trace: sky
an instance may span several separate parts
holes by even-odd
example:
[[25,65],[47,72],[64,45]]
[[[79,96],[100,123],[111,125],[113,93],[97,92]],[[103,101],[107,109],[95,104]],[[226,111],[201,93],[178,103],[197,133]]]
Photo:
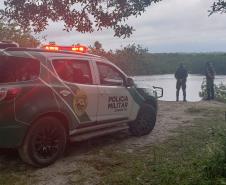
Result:
[[74,31],[70,32],[62,31],[63,27],[63,23],[51,23],[41,35],[46,37],[46,42],[50,41],[54,41],[58,44],[65,45],[70,45],[74,43],[78,43],[92,46],[95,41],[99,41],[105,50],[114,49],[118,49],[129,44],[139,44],[143,47],[154,53],[171,52],[226,52],[226,14],[214,14],[210,17],[208,11],[212,4],[213,0],[162,0],[160,3],[154,4],[147,8],[145,13],[138,17],[130,17],[127,23],[135,28],[135,31],[131,37],[125,39],[114,37],[114,32],[110,29],[99,32],[88,33],[82,34]]

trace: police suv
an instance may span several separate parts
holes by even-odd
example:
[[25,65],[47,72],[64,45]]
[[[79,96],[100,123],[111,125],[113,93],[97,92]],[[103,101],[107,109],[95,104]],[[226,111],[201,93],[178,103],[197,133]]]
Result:
[[21,157],[25,162],[38,167],[46,166],[52,163],[63,154],[67,142],[72,141],[79,141],[129,128],[132,135],[137,136],[141,136],[150,133],[155,126],[157,109],[157,90],[153,89],[149,91],[141,88],[137,88],[132,79],[127,76],[124,72],[104,58],[86,53],[87,49],[82,46],[71,46],[71,47],[52,45],[47,45],[40,49],[33,49],[16,47],[12,47],[0,50],[0,148],[17,148]]

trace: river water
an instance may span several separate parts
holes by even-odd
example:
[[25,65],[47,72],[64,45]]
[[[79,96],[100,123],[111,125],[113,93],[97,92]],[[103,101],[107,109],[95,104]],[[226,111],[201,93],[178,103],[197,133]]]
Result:
[[[135,76],[134,78],[136,83],[141,87],[149,88],[153,86],[159,86],[163,88],[164,90],[164,96],[159,100],[175,101],[176,97],[176,79],[174,78],[174,74],[167,74],[165,75],[161,75],[141,76]],[[202,99],[199,97],[199,93],[201,90],[201,85],[203,81],[205,78],[205,76],[197,75],[189,75],[187,81],[187,101],[199,101]],[[226,76],[224,75],[217,75],[215,78],[215,84],[219,84],[222,83],[226,85]],[[182,90],[180,90],[180,99],[181,101],[183,97]]]

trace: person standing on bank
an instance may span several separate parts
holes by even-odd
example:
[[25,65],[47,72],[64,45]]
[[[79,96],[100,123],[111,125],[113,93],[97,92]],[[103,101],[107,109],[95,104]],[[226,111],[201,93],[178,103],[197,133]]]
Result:
[[180,64],[180,65],[177,69],[175,73],[175,77],[177,81],[176,84],[176,101],[179,101],[179,92],[181,87],[182,87],[183,95],[183,101],[186,102],[186,83],[188,75],[188,73],[183,64]]
[[206,78],[207,92],[207,100],[213,100],[214,98],[214,85],[215,71],[213,67],[212,63],[208,62],[206,64],[205,74]]

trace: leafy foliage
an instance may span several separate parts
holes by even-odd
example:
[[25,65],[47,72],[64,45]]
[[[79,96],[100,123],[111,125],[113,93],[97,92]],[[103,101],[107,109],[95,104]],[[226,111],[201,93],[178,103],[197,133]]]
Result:
[[146,48],[143,48],[139,45],[132,44],[132,45],[125,46],[124,48],[115,50],[110,56],[109,59],[110,60],[117,65],[123,70],[127,72],[127,74],[132,75],[136,74],[134,73],[140,71],[142,72],[144,69],[145,65],[141,65],[141,61],[144,61],[145,55],[146,53],[147,55],[148,51]]
[[226,1],[224,0],[218,0],[214,2],[212,6],[210,12],[209,10],[210,14],[210,15],[214,13],[226,13]]
[[142,73],[143,69],[144,71],[144,66],[142,66],[140,61],[144,61],[143,60],[148,52],[149,51],[145,48],[143,48],[139,45],[136,45],[134,44],[126,46],[121,49],[118,49],[114,51],[110,50],[111,51],[106,51],[102,48],[102,44],[97,41],[94,44],[94,46],[90,46],[90,51],[91,53],[103,56],[108,59],[112,62],[118,66],[128,74],[131,75],[133,75],[140,71]]
[[107,52],[102,48],[102,44],[98,41],[95,41],[93,45],[94,46],[89,46],[89,52],[93,54],[99,55],[100,56],[104,56],[104,58],[107,54]]
[[95,27],[97,30],[101,30],[104,28],[112,28],[115,32],[115,36],[120,37],[129,37],[132,33],[133,29],[134,28],[125,23],[128,17],[141,15],[141,13],[145,11],[145,9],[153,3],[159,2],[161,0],[93,0],[91,1],[83,0],[27,0],[5,0],[4,2],[5,8],[1,12],[2,16],[7,18],[11,21],[17,22],[21,27],[25,29],[29,28],[33,28],[35,32],[41,32],[46,28],[50,21],[56,22],[60,21],[64,22],[64,28],[66,31],[70,31],[74,29],[79,32],[85,33],[85,32],[93,32]]
[[32,36],[31,32],[29,31],[22,31],[18,25],[14,23],[10,24],[7,24],[2,21],[1,23],[0,21],[0,41],[3,40],[10,40],[16,42],[21,46],[19,47],[37,47],[40,43],[39,39]]
[[[214,85],[215,97],[216,100],[222,102],[226,102],[226,86],[222,83],[218,85]],[[207,88],[206,81],[204,80],[201,85],[201,92],[199,92],[199,96],[203,98],[204,99],[208,98],[207,97]]]

